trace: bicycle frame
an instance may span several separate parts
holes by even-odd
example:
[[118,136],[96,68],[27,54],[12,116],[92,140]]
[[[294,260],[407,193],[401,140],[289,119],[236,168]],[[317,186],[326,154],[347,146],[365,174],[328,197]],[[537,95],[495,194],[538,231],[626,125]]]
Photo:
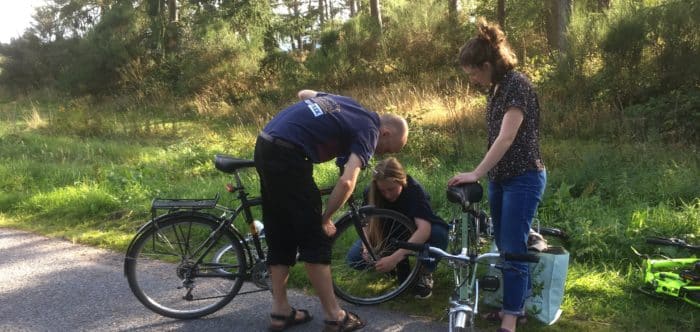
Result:
[[[435,250],[434,252],[442,257],[447,258],[449,263],[453,265],[453,272],[455,284],[455,299],[450,300],[449,319],[450,331],[453,326],[458,327],[464,327],[472,324],[466,320],[473,320],[473,316],[478,314],[478,281],[476,277],[477,263],[480,257],[484,258],[488,256],[475,256],[477,252],[471,252],[470,248],[478,244],[470,242],[473,240],[472,234],[478,234],[477,224],[473,215],[474,211],[470,209],[462,212],[462,217],[458,223],[462,247],[459,255],[450,255],[446,253]],[[470,258],[466,260],[460,258],[461,257]]]
[[448,187],[447,196],[449,201],[458,204],[461,208],[461,218],[452,220],[450,234],[452,243],[457,242],[455,238],[459,236],[460,240],[458,246],[459,254],[450,254],[439,248],[426,245],[409,243],[397,241],[397,247],[418,251],[422,260],[434,260],[429,255],[447,260],[449,266],[453,269],[455,284],[455,290],[452,296],[448,313],[449,321],[449,331],[473,328],[474,324],[474,316],[478,314],[479,292],[479,281],[477,277],[478,266],[484,264],[496,268],[503,268],[495,262],[487,263],[483,261],[490,260],[504,259],[526,262],[538,262],[539,258],[532,254],[487,253],[479,254],[480,224],[484,224],[486,235],[490,236],[490,218],[478,208],[478,204],[481,200],[483,193],[482,187],[477,182],[456,187]]
[[[700,264],[700,258],[670,258],[664,257],[660,259],[653,259],[647,255],[640,254],[636,249],[631,248],[637,255],[644,258],[642,263],[643,283],[639,290],[647,294],[657,296],[666,296],[680,299],[696,307],[700,308],[700,282],[697,272],[692,271],[694,264]],[[673,238],[650,237],[645,241],[650,244],[674,246],[691,250],[700,251],[700,247],[696,246],[690,245],[681,240]],[[687,275],[682,274],[687,271]]]
[[[471,280],[468,284],[464,284],[459,285],[458,289],[462,289],[466,288],[467,297],[463,298],[454,299],[450,301],[449,318],[450,316],[450,332],[453,327],[464,328],[467,324],[467,319],[473,319],[473,315],[478,314],[478,302],[479,298],[478,287],[478,279],[475,278],[478,265],[484,265],[495,268],[503,268],[500,264],[493,261],[512,260],[527,262],[536,262],[540,259],[534,254],[519,254],[497,253],[490,252],[477,255],[468,255],[464,249],[461,253],[455,255],[450,254],[439,248],[429,246],[426,244],[417,244],[399,241],[395,241],[398,247],[407,249],[419,252],[421,259],[431,261],[435,259],[427,256],[432,255],[438,257],[438,259],[445,259],[454,270],[458,270],[461,267],[467,267],[470,271],[471,277],[463,280]],[[487,264],[486,261],[492,261]]]

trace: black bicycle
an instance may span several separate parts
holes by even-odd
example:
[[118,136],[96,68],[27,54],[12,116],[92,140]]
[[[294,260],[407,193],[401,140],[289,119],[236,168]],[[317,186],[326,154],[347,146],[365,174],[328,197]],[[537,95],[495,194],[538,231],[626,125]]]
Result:
[[[155,199],[151,205],[152,218],[140,228],[127,249],[124,267],[130,288],[140,302],[149,309],[164,316],[180,319],[192,319],[213,313],[227,304],[237,295],[269,290],[269,274],[266,265],[266,247],[252,210],[262,204],[261,197],[251,197],[241,180],[240,171],[254,167],[254,161],[217,154],[214,161],[216,169],[232,175],[235,184],[227,184],[227,191],[234,195],[231,208],[218,202],[221,197],[217,194],[213,199]],[[362,229],[371,220],[381,223],[398,239],[408,239],[415,229],[415,225],[404,216],[393,211],[379,209],[369,206],[359,206],[352,197],[349,202],[349,210],[336,222],[337,232],[333,240],[333,280],[336,293],[340,297],[354,303],[370,303],[387,299],[397,295],[408,286],[417,273],[419,264],[414,260],[405,266],[407,273],[398,283],[395,276],[381,275],[367,271],[363,273],[343,267],[347,244],[357,239],[370,245]],[[375,243],[367,254],[373,261],[396,250],[390,243]],[[358,293],[354,283],[360,280],[377,285],[375,289]],[[239,293],[244,281],[251,281],[258,289]],[[238,228],[244,223],[250,229],[245,236]],[[323,189],[320,194],[327,195],[333,189]]]

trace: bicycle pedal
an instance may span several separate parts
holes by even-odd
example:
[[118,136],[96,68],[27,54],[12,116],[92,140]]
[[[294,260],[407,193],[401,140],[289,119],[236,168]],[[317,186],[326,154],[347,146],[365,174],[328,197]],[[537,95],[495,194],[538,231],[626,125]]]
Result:
[[497,291],[500,287],[500,279],[496,276],[484,276],[479,279],[479,285],[482,290],[487,291],[493,292]]

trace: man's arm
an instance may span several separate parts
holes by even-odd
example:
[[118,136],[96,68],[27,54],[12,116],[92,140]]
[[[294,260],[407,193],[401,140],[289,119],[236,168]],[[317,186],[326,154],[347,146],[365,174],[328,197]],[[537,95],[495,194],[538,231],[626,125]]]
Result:
[[317,91],[306,89],[302,90],[301,89],[298,93],[298,98],[301,100],[303,100],[311,98],[316,96],[317,95]]
[[354,190],[362,165],[362,162],[358,156],[352,153],[345,165],[343,173],[338,180],[328,199],[325,211],[322,216],[323,228],[328,236],[332,236],[335,232],[335,228],[333,225],[331,218],[336,211],[342,207]]

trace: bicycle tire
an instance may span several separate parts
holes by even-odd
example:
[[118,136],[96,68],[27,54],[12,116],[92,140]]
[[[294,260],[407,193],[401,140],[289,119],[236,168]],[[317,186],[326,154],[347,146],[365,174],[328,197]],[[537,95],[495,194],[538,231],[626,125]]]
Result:
[[[351,215],[344,215],[336,224],[336,234],[333,239],[331,267],[334,291],[338,297],[348,302],[359,305],[373,305],[388,301],[399,295],[411,285],[418,274],[421,264],[415,255],[410,255],[392,271],[388,273],[377,272],[372,266],[352,266],[348,259],[348,252],[355,242],[360,240]],[[370,207],[361,209],[362,224],[366,225],[369,221],[382,223],[385,231],[392,235],[384,239],[380,245],[376,257],[388,256],[397,249],[390,241],[391,237],[406,242],[416,229],[415,223],[403,215],[391,210]]]
[[[179,319],[192,319],[210,314],[220,309],[231,301],[241,288],[246,269],[245,255],[239,238],[228,229],[220,230],[218,239],[211,241],[210,234],[221,225],[214,216],[196,212],[186,212],[167,215],[155,220],[152,225],[137,235],[127,254],[125,265],[125,271],[130,288],[139,301],[149,309],[163,316]],[[196,264],[197,258],[205,252],[202,263]],[[223,253],[220,248],[231,246]]]
[[478,255],[479,247],[479,224],[477,219],[473,216],[468,216],[468,232],[466,237],[463,237],[463,240],[467,238],[467,241],[462,243],[463,247],[467,248],[467,253],[469,256]]

